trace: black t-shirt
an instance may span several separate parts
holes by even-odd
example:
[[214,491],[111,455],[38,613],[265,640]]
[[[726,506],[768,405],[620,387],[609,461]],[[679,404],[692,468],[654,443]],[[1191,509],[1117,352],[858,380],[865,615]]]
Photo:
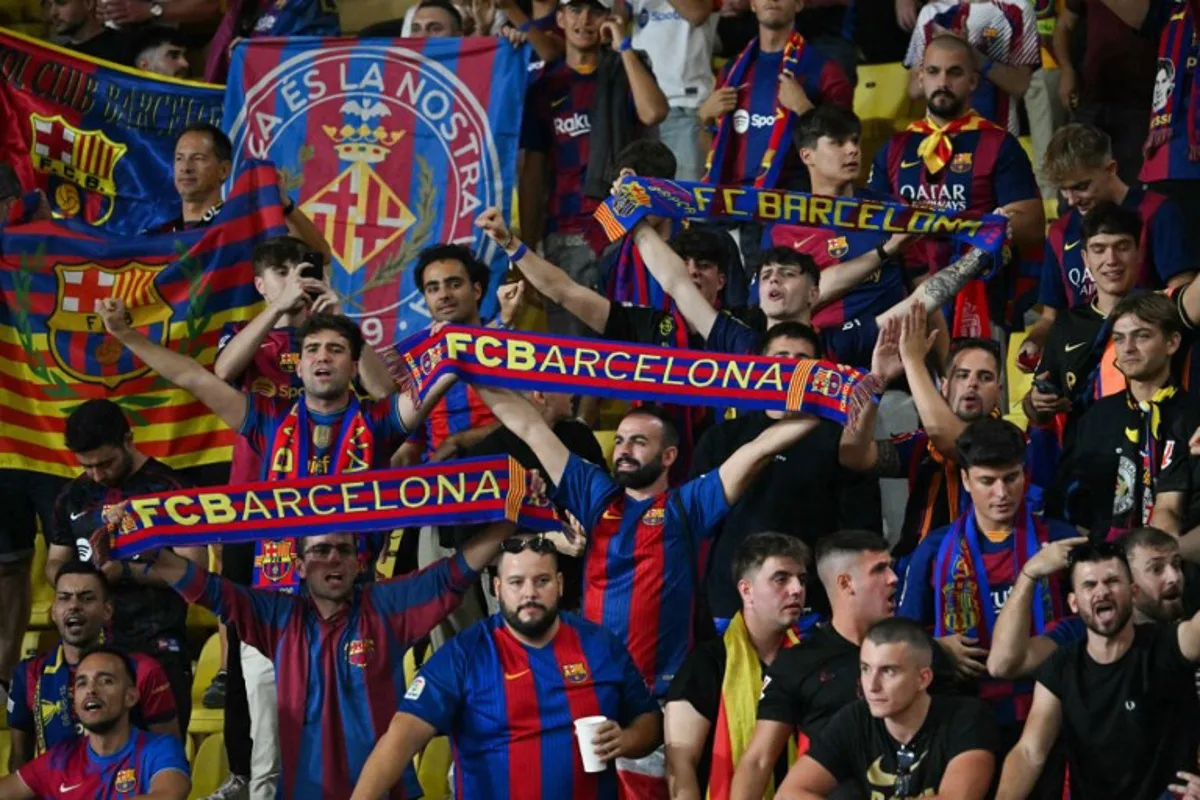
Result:
[[[839,465],[838,448],[842,427],[824,419],[813,432],[770,461],[737,502],[718,530],[710,555],[706,586],[713,616],[728,618],[741,609],[741,600],[730,570],[735,552],[747,535],[763,531],[777,531],[799,538],[814,549],[819,538],[841,529],[881,530],[881,504],[878,478],[849,471]],[[750,412],[711,428],[701,437],[692,460],[692,478],[718,467],[741,446],[753,440],[775,422],[763,412]],[[830,610],[825,593],[810,564],[806,603],[814,610],[827,617]]]
[[[85,550],[83,546],[94,532],[103,525],[103,508],[137,496],[181,489],[191,485],[178,472],[151,458],[125,479],[120,487],[109,487],[95,482],[83,474],[66,485],[56,501],[54,529],[50,538],[52,544],[73,548],[81,558],[90,556],[90,546]],[[175,652],[183,646],[186,633],[187,605],[176,592],[168,588],[143,585],[124,579],[112,588],[114,609],[112,628],[114,644],[125,649],[154,654],[165,650]]]
[[[702,797],[707,790],[719,708],[726,664],[727,654],[723,638],[719,637],[698,645],[687,657],[669,686],[666,702],[683,700],[689,702],[699,714],[709,721],[710,727],[697,771]],[[775,785],[780,785],[788,770],[786,748],[775,765]],[[767,669],[764,665],[762,671],[765,676]]]
[[[798,645],[780,652],[766,674],[757,714],[758,719],[783,722],[796,728],[811,740],[817,736],[831,717],[847,705],[861,698],[859,647],[838,634],[830,623],[814,627]],[[933,665],[935,676],[931,691],[941,693],[953,692],[953,669],[941,647],[935,645],[933,649]]]
[[[633,306],[612,302],[602,335],[605,340],[630,342],[638,344],[673,348],[678,347],[676,321],[674,315],[663,310],[640,306]],[[688,332],[688,347],[692,349],[704,349],[704,338],[693,332]]]
[[105,28],[101,33],[83,42],[76,44],[72,43],[63,45],[74,51],[91,57],[105,60],[118,64],[126,65],[130,64],[132,43],[130,36],[124,33]]
[[1158,800],[1180,769],[1195,771],[1197,747],[1200,742],[1200,706],[1196,691],[1196,665],[1184,659],[1178,644],[1178,623],[1166,625],[1137,625],[1131,649],[1113,664],[1098,664],[1088,655],[1086,638],[1057,649],[1035,674],[1036,680],[1062,702],[1062,729],[1070,770],[1072,797],[1076,800]]
[[[897,753],[901,746],[887,731],[884,720],[873,717],[865,700],[860,700],[845,707],[831,718],[809,747],[808,754],[834,776],[840,784],[851,783],[858,791],[857,796],[888,800],[893,797],[898,769]],[[1000,747],[999,734],[990,708],[977,698],[932,696],[925,722],[906,747],[915,755],[915,765],[911,769],[909,798],[937,792],[947,767],[956,756],[970,751],[981,750],[997,753]]]
[[1086,386],[1092,366],[1096,361],[1096,347],[1104,348],[1106,342],[1097,342],[1107,317],[1090,304],[1059,312],[1047,336],[1036,374],[1049,373],[1048,380],[1054,383],[1064,395],[1072,400],[1072,411],[1068,412],[1066,437],[1069,442],[1075,426],[1087,405],[1078,401]]

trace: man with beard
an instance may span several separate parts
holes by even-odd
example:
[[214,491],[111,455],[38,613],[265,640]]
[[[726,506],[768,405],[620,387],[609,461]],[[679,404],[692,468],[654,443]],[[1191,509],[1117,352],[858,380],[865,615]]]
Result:
[[877,409],[874,403],[867,407],[856,426],[848,426],[842,433],[839,454],[841,465],[856,471],[875,474],[885,478],[903,478],[908,480],[908,497],[900,536],[892,551],[899,558],[907,557],[930,532],[954,522],[970,501],[961,484],[959,466],[954,462],[956,440],[971,422],[995,414],[1002,394],[1002,364],[998,345],[989,339],[963,338],[951,341],[948,371],[939,390],[926,366],[926,358],[933,345],[933,336],[927,335],[924,309],[915,306],[906,317],[888,323],[877,340],[870,368],[882,387],[905,375],[922,426],[915,431],[885,439],[873,439]]
[[[655,698],[662,699],[693,643],[693,625],[704,611],[696,607],[697,585],[704,568],[702,550],[730,509],[769,461],[813,431],[819,421],[806,415],[780,420],[736,451],[717,468],[673,490],[668,490],[668,469],[678,456],[678,433],[669,416],[656,406],[641,406],[624,415],[614,437],[612,475],[570,453],[527,401],[512,391],[479,388],[481,395],[504,425],[524,441],[539,459],[555,489],[550,497],[579,521],[589,537],[584,558],[583,617],[606,626],[624,643]],[[666,796],[665,759],[658,751],[639,764],[617,763],[625,788],[640,798]]]
[[[69,561],[58,571],[51,617],[62,639],[52,651],[22,661],[16,670],[8,706],[8,723],[11,735],[10,769],[16,769],[59,743],[79,736],[77,710],[72,700],[75,671],[82,655],[100,644],[113,615],[110,588],[102,573],[91,562]],[[134,665],[139,702],[132,712],[134,723],[152,732],[180,736],[170,684],[164,670],[152,657],[132,653],[128,660]]]
[[97,11],[98,0],[46,0],[42,5],[42,13],[52,41],[56,44],[82,54],[116,63],[123,63],[129,53],[129,41],[128,36],[105,26]]
[[[456,557],[442,560],[417,574],[365,586],[354,581],[358,571],[356,537],[350,533],[300,537],[295,567],[307,590],[298,594],[249,589],[212,574],[166,550],[159,551],[144,571],[169,585],[187,601],[204,605],[237,631],[242,641],[273,659],[277,678],[281,761],[278,786],[279,797],[348,797],[376,740],[382,735],[399,699],[396,678],[403,653],[457,607],[482,570],[498,552],[501,540],[513,529],[509,523],[493,525],[466,545]],[[410,771],[406,788],[410,797],[415,787],[415,776]],[[124,509],[118,507],[111,516],[117,519]]]
[[177,737],[143,731],[131,722],[131,713],[140,700],[134,666],[122,651],[103,645],[86,653],[78,664],[71,694],[85,735],[64,740],[13,774],[0,779],[0,800],[16,800],[94,798],[101,800],[134,795],[159,800],[186,800],[191,789],[190,772],[182,744]]
[[[740,540],[730,569],[742,603],[721,638],[697,645],[671,683],[665,708],[664,732],[669,781],[673,799],[698,800],[704,797],[727,797],[734,770],[753,733],[756,707],[764,673],[779,653],[800,643],[804,634],[797,625],[805,607],[809,549],[802,541],[781,533],[759,532]],[[796,755],[791,752],[777,764],[773,776],[779,781]]]
[[[65,486],[55,506],[54,527],[46,533],[49,547],[45,571],[47,581],[54,584],[63,565],[74,559],[89,560],[92,554],[88,538],[104,524],[105,511],[131,497],[184,488],[189,485],[181,474],[138,450],[130,426],[120,407],[109,400],[95,399],[84,402],[71,413],[65,424],[66,445],[75,455],[84,472]],[[154,656],[169,677],[181,731],[186,731],[191,711],[192,665],[186,650],[186,606],[165,584],[145,574],[142,558],[105,563],[102,571],[111,592],[112,622],[108,641],[128,651]],[[207,563],[205,547],[180,548],[179,554],[197,563]]]
[[806,755],[791,769],[776,796],[779,800],[812,800],[841,794],[839,787],[854,787],[856,797],[918,798],[931,795],[958,800],[984,800],[992,783],[999,740],[990,709],[976,698],[933,696],[927,692],[933,679],[932,661],[935,646],[924,629],[913,621],[895,618],[878,621],[865,635],[860,654],[862,698],[839,711],[812,742]]
[[187,59],[187,43],[176,29],[160,26],[151,26],[139,32],[127,56],[133,58],[129,63],[138,70],[164,76],[182,79],[188,78],[190,65]]
[[662,717],[640,674],[620,640],[605,628],[558,609],[563,587],[554,544],[541,536],[519,536],[504,540],[492,583],[501,611],[457,635],[428,661],[408,689],[388,729],[371,754],[352,796],[353,800],[376,800],[397,783],[401,770],[437,734],[449,735],[455,757],[456,796],[461,800],[506,796],[550,800],[585,798],[616,800],[619,794],[615,771],[584,772],[572,721],[598,716],[606,719],[594,732],[595,756],[604,762],[648,754],[662,741]]
[[1112,343],[1116,354],[1116,366],[1127,382],[1126,390],[1095,401],[1080,419],[1073,438],[1064,453],[1058,479],[1047,501],[1048,510],[1065,509],[1064,518],[1100,537],[1117,538],[1122,532],[1149,524],[1152,514],[1173,530],[1186,530],[1187,503],[1200,485],[1200,459],[1187,458],[1188,440],[1200,424],[1200,402],[1182,391],[1172,374],[1172,358],[1180,348],[1184,327],[1174,301],[1162,294],[1140,294],[1124,297],[1111,312]]
[[[1015,136],[989,121],[970,108],[970,97],[978,82],[974,49],[959,37],[944,34],[934,37],[925,48],[918,78],[927,104],[927,116],[894,135],[876,155],[868,184],[870,188],[916,206],[980,213],[1003,211],[1011,220],[1012,240],[1016,249],[1041,247],[1044,237],[1044,211],[1031,165]],[[962,249],[951,242],[927,240],[910,248],[908,262],[916,277],[934,275],[953,259],[951,254]],[[1001,275],[987,282],[993,321],[1000,321],[1004,303],[1010,300],[1012,284]],[[992,331],[964,329],[970,335],[990,336]]]
[[1057,738],[1065,740],[1072,797],[1082,800],[1117,797],[1127,800],[1158,800],[1176,780],[1179,770],[1194,769],[1200,732],[1195,723],[1200,710],[1195,683],[1196,664],[1200,661],[1200,616],[1169,624],[1136,625],[1133,618],[1130,570],[1123,551],[1116,546],[1084,544],[1069,551],[1067,568],[1071,587],[1068,603],[1087,628],[1087,638],[1057,650],[1036,672],[1034,701],[1021,738],[1005,760],[997,796],[998,800],[1028,797]]
[[[798,646],[779,652],[764,679],[753,736],[737,766],[729,797],[733,800],[760,800],[787,745],[798,732],[801,754],[835,713],[861,696],[860,671],[860,647],[866,633],[874,624],[895,614],[898,579],[892,568],[887,542],[876,533],[848,529],[821,539],[816,548],[817,573],[830,599],[832,610],[830,621],[809,631]],[[948,678],[951,668],[940,647],[933,650],[932,662],[938,687]]]

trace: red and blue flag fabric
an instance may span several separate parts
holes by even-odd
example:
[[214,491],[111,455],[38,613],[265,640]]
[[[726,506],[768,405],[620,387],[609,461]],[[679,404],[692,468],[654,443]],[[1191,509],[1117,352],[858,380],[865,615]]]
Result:
[[262,302],[252,283],[251,254],[257,242],[286,232],[274,168],[265,163],[247,164],[213,223],[203,229],[132,237],[111,235],[77,220],[48,220],[0,228],[0,420],[0,468],[26,469],[71,477],[79,473],[76,460],[63,441],[65,421],[73,409],[88,399],[107,398],[119,404],[138,431],[138,447],[143,453],[178,468],[230,460],[234,433],[192,396],[156,375],[106,332],[94,308],[97,300],[118,296],[126,302],[135,328],[152,340],[208,365],[214,360],[217,342],[225,325],[254,317]]
[[0,154],[16,169],[24,190],[43,189],[56,216],[102,226],[106,231],[123,235],[138,235],[179,216],[181,204],[172,180],[175,139],[192,123],[221,124],[224,94],[220,86],[153,75],[89,57],[0,28]]
[[497,38],[369,39],[304,37],[245,41],[234,47],[225,110],[234,150],[234,176],[249,159],[270,159],[281,169],[290,195],[324,235],[333,250],[332,285],[341,296],[346,314],[358,321],[372,346],[392,345],[430,322],[421,293],[409,274],[419,251],[441,242],[464,244],[492,268],[491,284],[484,294],[483,316],[495,314],[495,291],[508,264],[504,254],[472,225],[478,214],[492,205],[510,213],[529,53]]

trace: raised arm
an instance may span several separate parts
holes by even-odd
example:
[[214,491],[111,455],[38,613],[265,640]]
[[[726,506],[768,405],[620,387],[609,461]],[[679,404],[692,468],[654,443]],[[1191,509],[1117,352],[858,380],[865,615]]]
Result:
[[979,276],[991,261],[990,255],[984,251],[973,247],[956,261],[928,278],[916,289],[912,295],[876,317],[876,322],[881,328],[888,318],[905,314],[913,304],[921,303],[928,312],[941,308],[951,298],[955,296],[971,280]]
[[436,728],[415,715],[397,712],[394,716],[385,735],[378,741],[365,764],[350,800],[377,800],[387,797],[389,792],[401,779],[404,770],[417,754],[423,750],[436,734]]
[[754,439],[738,448],[719,468],[719,474],[727,502],[731,506],[737,502],[768,462],[815,430],[819,424],[819,418],[806,414],[783,419],[771,425]]
[[881,268],[892,258],[898,255],[911,239],[911,235],[906,233],[898,233],[892,235],[882,247],[888,258],[883,260],[876,250],[871,250],[849,261],[825,268],[820,272],[818,308],[844,296]]
[[[877,472],[883,477],[897,477],[899,468],[898,455],[894,445],[888,440],[874,440],[877,414],[877,404],[871,402],[862,411],[855,424],[844,427],[839,444],[839,462],[843,467],[859,473]],[[902,322],[897,316],[883,322],[872,356],[871,375],[881,390],[902,374],[904,370],[898,349]]]
[[234,430],[239,430],[245,417],[248,401],[245,395],[233,388],[192,359],[154,343],[130,327],[128,314],[124,301],[118,298],[107,298],[96,302],[96,311],[100,316],[107,331],[150,368],[172,383],[190,393],[211,410]]
[[620,46],[626,37],[623,24],[616,19],[610,18],[601,24],[600,32],[603,40],[606,33],[613,48],[618,51],[628,80],[634,105],[638,119],[645,126],[656,125],[665,119],[669,110],[667,101],[653,74],[639,53],[631,48],[619,50]]
[[1041,773],[1048,755],[1058,737],[1062,722],[1061,701],[1043,685],[1037,682],[1034,689],[1032,705],[1020,739],[1005,759],[996,796],[997,800],[1023,800],[1030,796]]
[[927,312],[922,304],[914,304],[902,320],[899,350],[905,373],[921,424],[936,448],[942,453],[954,453],[957,439],[966,428],[966,424],[955,414],[937,389],[927,366],[927,357],[939,334],[936,330],[928,333]]
[[556,485],[560,483],[571,453],[529,402],[514,391],[477,386],[478,393],[502,424],[526,443],[546,471],[546,478]]
[[[544,296],[562,307],[597,333],[603,333],[607,325],[611,304],[605,296],[574,281],[564,270],[537,254],[532,248],[526,247],[525,255],[514,262],[525,279]],[[497,208],[490,208],[478,217],[475,224],[511,257],[523,246],[521,240],[514,236],[504,221],[501,211]]]
[[632,234],[648,270],[668,294],[673,298],[680,313],[689,322],[699,335],[707,339],[719,313],[712,307],[692,282],[685,263],[651,225],[644,221],[637,225]]

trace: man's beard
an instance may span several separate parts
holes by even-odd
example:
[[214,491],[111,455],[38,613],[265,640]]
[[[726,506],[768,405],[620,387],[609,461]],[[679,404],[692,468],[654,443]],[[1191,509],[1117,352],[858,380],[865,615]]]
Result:
[[108,733],[115,729],[120,720],[120,713],[111,718],[97,721],[90,724],[81,721],[81,723],[86,730],[92,733],[103,735]]
[[[535,639],[546,633],[553,625],[557,618],[558,612],[557,606],[548,608],[540,603],[534,602],[526,603],[514,610],[501,601],[500,606],[502,615],[508,625],[518,633],[525,637]],[[543,611],[542,616],[533,621],[525,621],[520,618],[521,609],[535,607]]]
[[938,91],[929,99],[928,104],[930,110],[937,115],[945,119],[954,119],[962,115],[965,108],[965,100],[961,99],[942,91]]
[[1128,623],[1133,613],[1133,603],[1122,605],[1113,600],[1115,614],[1111,630],[1104,630],[1098,621],[1095,612],[1090,608],[1085,612],[1081,609],[1080,617],[1084,623],[1087,629],[1105,638],[1112,638],[1121,632]]
[[621,471],[617,469],[619,463],[614,463],[613,472],[614,481],[623,488],[638,490],[648,487],[658,480],[664,469],[661,461],[639,465],[634,471]]
[[1183,614],[1182,591],[1170,597],[1160,597],[1156,602],[1138,606],[1137,610],[1150,619],[1159,623],[1168,623],[1179,619]]

